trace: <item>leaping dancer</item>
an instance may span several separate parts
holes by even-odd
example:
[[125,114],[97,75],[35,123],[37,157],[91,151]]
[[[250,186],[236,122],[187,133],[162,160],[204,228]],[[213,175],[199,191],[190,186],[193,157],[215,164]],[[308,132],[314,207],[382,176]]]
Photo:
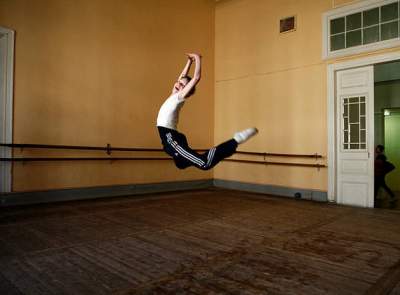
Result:
[[[196,86],[200,80],[201,76],[201,55],[190,53],[186,64],[176,83],[174,84],[171,95],[167,99],[160,108],[157,119],[157,125],[164,151],[173,158],[176,166],[180,169],[184,169],[188,167],[193,166],[203,170],[208,170],[212,168],[222,160],[234,154],[239,144],[243,143],[259,132],[256,128],[249,128],[234,134],[233,138],[219,145],[208,150],[202,154],[198,153],[190,148],[185,135],[177,131],[177,127],[180,111],[187,99],[194,94]],[[194,61],[195,63],[194,77],[192,79],[188,74],[191,66]]]

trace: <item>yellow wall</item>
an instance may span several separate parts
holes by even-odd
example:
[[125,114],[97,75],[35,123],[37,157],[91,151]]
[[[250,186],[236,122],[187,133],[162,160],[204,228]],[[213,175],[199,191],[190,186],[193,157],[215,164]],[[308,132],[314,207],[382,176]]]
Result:
[[[15,64],[14,120],[14,143],[104,146],[108,143],[122,147],[161,147],[155,125],[158,109],[167,96],[186,61],[185,52],[197,51],[203,54],[203,76],[195,97],[188,102],[181,114],[180,125],[195,148],[205,148],[213,144],[214,92],[214,2],[209,0],[148,0],[144,1],[118,0],[111,1],[103,0],[0,0],[0,26],[11,28],[16,31]],[[140,183],[202,179],[212,178],[212,171],[204,172],[191,168],[181,172],[170,162],[132,162],[64,162],[15,164],[13,168],[13,190],[18,191]],[[105,156],[105,153],[64,151],[60,152],[44,151],[15,150],[15,156]],[[134,156],[135,154],[123,153],[114,156]]]
[[[332,1],[299,0],[272,0],[268,1],[254,0],[233,0],[220,3],[216,8],[216,52],[215,140],[219,140],[238,130],[255,125],[260,131],[259,135],[239,148],[240,150],[275,153],[304,154],[327,154],[326,93],[326,64],[321,60],[322,44],[322,33],[321,23],[322,13],[332,8]],[[327,190],[327,169],[278,166],[263,166],[247,164],[227,163],[218,167],[215,171],[214,178],[298,188]],[[279,19],[293,15],[297,15],[297,30],[291,33],[279,34]],[[319,161],[303,159],[269,158],[270,161],[317,163],[326,164],[326,158]]]
[[332,7],[335,8],[342,6],[344,6],[350,4],[356,3],[361,1],[363,0],[332,0]]

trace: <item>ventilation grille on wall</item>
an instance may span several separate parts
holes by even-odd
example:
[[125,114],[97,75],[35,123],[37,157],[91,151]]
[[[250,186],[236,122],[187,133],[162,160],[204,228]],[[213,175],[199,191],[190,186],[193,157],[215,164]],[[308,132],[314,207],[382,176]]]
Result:
[[280,33],[284,33],[289,32],[296,30],[296,20],[295,16],[291,16],[280,20]]

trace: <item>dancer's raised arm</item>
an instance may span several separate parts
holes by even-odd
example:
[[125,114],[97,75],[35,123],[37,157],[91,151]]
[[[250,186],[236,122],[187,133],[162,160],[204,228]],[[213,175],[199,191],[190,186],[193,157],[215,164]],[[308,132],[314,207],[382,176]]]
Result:
[[[193,53],[189,53],[188,55],[191,62],[194,61],[195,63],[194,77],[190,79],[190,81],[184,86],[182,90],[180,90],[180,97],[183,98],[190,96],[191,92],[191,91],[197,84],[200,81],[201,77],[201,56],[198,54]],[[186,72],[184,77],[180,78],[182,79],[186,77],[188,77]],[[186,70],[186,66],[184,70],[182,73]],[[188,61],[189,66],[190,68],[190,65]]]
[[177,80],[177,81],[181,81],[180,80],[188,75],[191,65],[193,61],[193,60],[189,55],[188,53],[188,59],[186,64],[182,72],[179,76]]

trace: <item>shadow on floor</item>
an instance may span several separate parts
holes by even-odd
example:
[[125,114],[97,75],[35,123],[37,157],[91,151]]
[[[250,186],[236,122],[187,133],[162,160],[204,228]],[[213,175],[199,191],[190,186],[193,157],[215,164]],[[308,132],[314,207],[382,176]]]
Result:
[[400,192],[398,191],[396,191],[394,192],[396,197],[393,199],[391,199],[389,195],[387,193],[380,191],[378,195],[378,197],[375,201],[375,208],[380,208],[389,209],[400,210]]

